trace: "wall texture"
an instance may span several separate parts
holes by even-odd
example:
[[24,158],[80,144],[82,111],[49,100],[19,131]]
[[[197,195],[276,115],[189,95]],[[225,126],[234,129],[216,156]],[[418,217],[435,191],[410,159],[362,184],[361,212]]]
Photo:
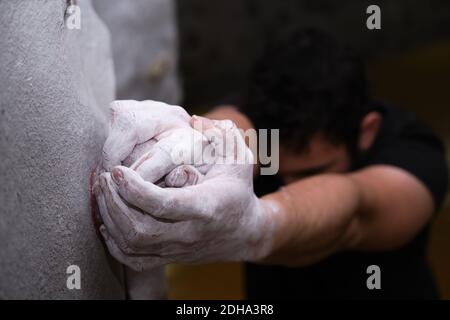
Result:
[[[89,202],[89,175],[98,160],[106,133],[106,116],[108,103],[114,98],[114,78],[108,31],[96,15],[89,0],[78,0],[81,10],[81,30],[67,30],[64,25],[64,14],[67,4],[65,0],[0,1],[0,248],[0,298],[78,299],[83,298],[124,298],[124,289],[120,282],[120,269],[117,274],[113,272],[115,263],[109,260],[95,233],[91,220]],[[66,268],[74,263],[81,268],[81,290],[68,290],[66,286]]]
[[[148,99],[159,100],[172,104],[179,104],[181,95],[178,79],[177,60],[177,30],[175,20],[175,9],[174,2],[170,0],[135,0],[131,1],[115,0],[94,0],[93,4],[97,12],[110,30],[113,56],[116,78],[116,95],[118,99],[125,99],[144,100]],[[138,274],[126,268],[125,276],[130,298],[136,299],[157,299],[165,297],[166,285],[164,275],[164,266]]]
[[93,4],[102,19],[110,30],[114,64],[116,73],[117,99],[129,99],[142,100],[149,99],[165,101],[166,103],[175,104],[179,103],[181,94],[178,82],[177,71],[177,30],[175,20],[175,9],[174,2],[170,0],[135,0],[131,1],[115,0],[94,0]]

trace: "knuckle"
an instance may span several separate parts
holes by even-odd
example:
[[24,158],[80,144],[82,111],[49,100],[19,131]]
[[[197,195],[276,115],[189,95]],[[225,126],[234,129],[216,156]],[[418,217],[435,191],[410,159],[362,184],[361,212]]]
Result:
[[136,118],[136,113],[131,109],[120,109],[122,110],[112,111],[112,118],[113,122],[112,126],[113,132],[118,129],[120,130],[124,129],[128,129],[133,126],[136,122],[137,116]]
[[139,231],[135,228],[133,228],[133,229],[129,231],[126,237],[127,250],[131,250],[131,253],[133,253],[137,251],[137,248],[141,245],[143,238],[141,237],[143,237],[140,231]]
[[133,126],[136,122],[136,115],[133,111],[129,110],[125,111],[116,113],[116,115],[115,126],[116,126],[121,129],[128,129]]
[[121,250],[125,255],[132,255],[136,253],[135,250],[129,242],[129,241],[126,240],[122,243]]
[[183,119],[183,120],[187,120],[191,118],[190,117],[186,110],[180,106],[172,106],[173,108],[172,107],[173,112]]
[[163,218],[164,214],[163,214],[166,209],[167,211],[168,205],[164,204],[162,204],[158,206],[152,206],[149,211],[154,217],[159,218]]
[[235,122],[231,120],[225,120],[224,126],[225,124],[226,128],[231,129],[237,128],[237,126]]
[[163,237],[163,233],[159,230],[154,230],[156,231],[152,231],[151,234],[148,235],[152,242],[155,243],[161,243],[161,241]]
[[140,247],[145,243],[146,239],[146,233],[140,228],[138,228],[135,233],[133,241],[133,245],[135,248],[139,248]]
[[234,121],[227,119],[225,120],[217,120],[215,123],[216,126],[225,131],[228,131],[233,129],[237,127]]
[[179,114],[184,114],[182,115],[186,114],[186,111],[180,106],[173,105],[172,108],[172,110],[175,110],[173,111]]
[[122,253],[126,255],[130,255],[134,253],[134,252],[130,246],[129,245],[127,241],[127,239],[122,239],[116,243]]
[[108,162],[111,161],[111,157],[108,150],[107,151],[105,147],[103,147],[102,152],[102,157],[104,162]]
[[112,103],[111,101],[109,108],[110,106],[110,111],[113,113],[117,113],[123,110],[123,103],[122,105],[121,101],[113,101]]

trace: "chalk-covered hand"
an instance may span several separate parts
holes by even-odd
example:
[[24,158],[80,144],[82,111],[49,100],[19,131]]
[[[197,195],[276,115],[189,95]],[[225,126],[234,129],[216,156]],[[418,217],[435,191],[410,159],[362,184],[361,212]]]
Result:
[[112,255],[121,262],[136,270],[144,270],[172,262],[187,263],[222,261],[254,261],[264,257],[271,251],[275,212],[271,208],[270,204],[258,199],[254,193],[252,179],[252,156],[237,128],[229,121],[212,121],[196,117],[191,123],[201,122],[203,126],[203,133],[214,147],[216,162],[198,185],[179,188],[161,188],[154,184],[145,180],[134,170],[121,166],[115,167],[111,173],[104,173],[100,178],[96,193],[102,193],[104,201],[99,203],[104,223],[101,232]]
[[[162,178],[179,165],[186,164],[191,164],[195,162],[194,156],[201,154],[196,150],[201,150],[206,142],[202,134],[191,127],[189,122],[191,118],[183,108],[151,100],[144,101],[124,100],[111,102],[111,126],[109,134],[103,148],[103,166],[106,171],[111,171],[115,166],[123,164],[132,168],[146,181],[155,182]],[[129,157],[133,154],[141,154],[140,159]],[[150,157],[154,161],[146,161]],[[138,151],[146,151],[141,153]]]

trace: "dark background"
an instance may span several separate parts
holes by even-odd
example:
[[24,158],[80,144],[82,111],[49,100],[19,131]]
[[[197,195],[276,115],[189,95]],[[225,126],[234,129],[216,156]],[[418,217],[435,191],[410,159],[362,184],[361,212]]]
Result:
[[[267,41],[288,33],[293,29],[304,27],[316,27],[329,32],[342,41],[358,49],[369,62],[379,61],[393,54],[398,54],[422,46],[431,44],[440,39],[447,39],[450,35],[450,1],[442,0],[411,0],[379,1],[345,0],[347,1],[313,0],[177,0],[177,6],[180,41],[180,70],[183,81],[185,105],[195,106],[212,104],[223,98],[224,95],[240,90],[245,83],[249,68]],[[376,4],[380,6],[382,14],[382,29],[373,31],[366,28],[366,7],[371,4]]]
[[[344,1],[308,0],[177,0],[178,26],[180,38],[180,58],[179,65],[184,95],[183,105],[192,112],[200,113],[229,97],[243,91],[251,64],[260,53],[266,42],[301,27],[316,27],[329,32],[359,50],[365,58],[374,96],[415,112],[436,130],[450,149],[450,0],[420,0],[373,1],[349,0]],[[197,267],[175,266],[169,270],[170,295],[174,298],[243,298],[242,273],[240,265],[230,264]],[[450,209],[447,201],[434,225],[430,248],[430,257],[443,297],[450,298]],[[366,7],[372,3],[381,7],[381,30],[367,30],[366,25]]]

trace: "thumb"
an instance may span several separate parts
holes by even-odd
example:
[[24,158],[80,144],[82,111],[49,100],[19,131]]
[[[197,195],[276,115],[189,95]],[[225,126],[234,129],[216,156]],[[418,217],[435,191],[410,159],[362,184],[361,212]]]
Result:
[[190,165],[181,165],[176,168],[169,173],[165,178],[165,182],[167,187],[183,187],[193,185],[200,183],[203,179],[203,174],[199,172],[196,168]]

